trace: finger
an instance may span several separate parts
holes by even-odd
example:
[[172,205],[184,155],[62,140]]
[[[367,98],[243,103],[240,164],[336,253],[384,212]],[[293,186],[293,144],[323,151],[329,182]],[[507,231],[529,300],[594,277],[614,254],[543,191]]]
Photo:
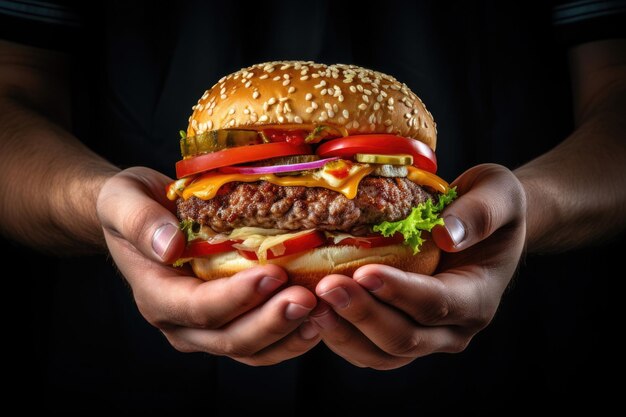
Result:
[[520,219],[519,213],[525,212],[525,194],[519,181],[511,171],[502,166],[493,164],[484,164],[472,168],[460,176],[453,184],[457,186],[458,198],[444,210],[443,215],[445,226],[437,226],[432,231],[432,235],[435,242],[441,249],[450,252],[460,251],[485,239],[503,226]]
[[165,187],[171,179],[155,171],[146,168],[136,167],[121,172],[107,181],[103,187],[98,198],[97,207],[98,216],[106,233],[114,237],[122,237],[141,252],[145,256],[153,260],[166,263],[172,263],[180,256],[185,245],[185,237],[178,227],[178,221],[174,213],[174,204],[165,198]]
[[[230,277],[206,282],[192,277],[174,277],[160,269],[150,273],[150,281],[134,280],[133,289],[138,306],[148,321],[159,328],[174,325],[197,328],[218,328],[263,303],[281,286],[288,280],[284,270],[274,265],[265,265],[242,271]],[[136,272],[126,276],[134,276]]]
[[243,363],[255,366],[276,364],[299,356],[307,352],[319,343],[321,339],[318,329],[306,319],[299,327],[284,338],[276,342],[248,357],[237,359]]
[[482,291],[486,288],[467,270],[457,270],[453,273],[443,273],[434,277],[406,272],[386,265],[367,265],[358,269],[353,275],[353,279],[371,293],[377,299],[404,312],[419,324],[430,326],[456,325],[477,330],[484,328],[493,316],[498,305],[490,300],[494,297],[485,297]]
[[316,298],[311,292],[302,287],[293,286],[288,288],[277,294],[266,303],[235,320],[222,329],[212,330],[178,327],[166,332],[167,337],[177,349],[187,351],[204,351],[208,353],[227,356],[235,358],[246,358],[251,356],[286,336],[296,329],[306,318],[316,304]]
[[[323,279],[316,288],[316,292],[320,298],[331,305],[336,313],[351,324],[383,351],[393,356],[414,358],[436,352],[443,352],[456,351],[460,342],[458,337],[449,327],[423,327],[419,326],[398,310],[379,302],[374,298],[355,281],[348,277],[340,275],[332,275]],[[322,333],[325,341],[328,335]]]

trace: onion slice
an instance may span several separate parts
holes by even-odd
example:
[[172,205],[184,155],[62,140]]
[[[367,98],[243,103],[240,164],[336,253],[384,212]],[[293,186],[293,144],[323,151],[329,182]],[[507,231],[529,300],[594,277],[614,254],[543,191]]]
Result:
[[332,157],[310,162],[301,163],[284,165],[268,166],[231,166],[219,168],[219,171],[226,173],[241,174],[269,174],[316,169],[322,168],[326,163],[340,159],[339,157]]

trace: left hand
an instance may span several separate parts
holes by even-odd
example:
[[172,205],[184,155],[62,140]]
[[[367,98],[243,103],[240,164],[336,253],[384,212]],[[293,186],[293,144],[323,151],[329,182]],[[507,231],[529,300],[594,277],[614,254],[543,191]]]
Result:
[[323,301],[311,314],[310,319],[319,329],[325,343],[336,353],[355,365],[377,369],[393,369],[407,364],[419,357],[438,352],[462,352],[474,335],[489,324],[497,309],[503,293],[515,271],[524,248],[526,224],[526,202],[524,189],[511,171],[499,165],[486,164],[474,167],[463,174],[454,182],[460,197],[442,213],[447,226],[433,229],[433,237],[438,246],[445,251],[436,275],[431,276],[409,273],[385,265],[369,265],[359,268],[351,277],[340,275],[328,275],[317,285],[316,292]]

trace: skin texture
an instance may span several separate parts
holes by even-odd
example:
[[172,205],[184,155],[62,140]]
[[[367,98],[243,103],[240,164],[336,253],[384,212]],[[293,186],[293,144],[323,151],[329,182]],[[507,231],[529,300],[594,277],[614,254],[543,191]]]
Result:
[[[164,186],[170,179],[150,169],[136,167],[121,171],[90,151],[66,130],[70,120],[66,62],[63,56],[0,41],[0,229],[4,236],[42,250],[59,254],[103,251],[106,247],[131,286],[139,309],[149,323],[161,330],[175,348],[184,352],[201,351],[227,356],[251,365],[273,364],[302,354],[322,340],[335,352],[355,365],[380,369],[394,369],[432,352],[461,352],[476,333],[490,322],[524,250],[535,252],[560,251],[591,243],[624,229],[626,216],[626,176],[622,175],[626,160],[626,149],[623,140],[626,88],[624,41],[585,44],[572,52],[572,70],[576,100],[577,128],[560,146],[513,172],[499,165],[483,165],[470,169],[455,181],[461,196],[443,212],[448,227],[433,230],[434,240],[446,253],[435,277],[407,273],[380,265],[363,266],[351,276],[331,275],[320,281],[315,294],[301,287],[280,288],[287,278],[281,269],[270,266],[251,269],[227,279],[205,282],[192,277],[189,271],[167,266],[181,253],[185,238],[177,231],[173,205],[163,197]],[[584,181],[571,181],[585,167]],[[25,165],[33,168],[23,175]]]

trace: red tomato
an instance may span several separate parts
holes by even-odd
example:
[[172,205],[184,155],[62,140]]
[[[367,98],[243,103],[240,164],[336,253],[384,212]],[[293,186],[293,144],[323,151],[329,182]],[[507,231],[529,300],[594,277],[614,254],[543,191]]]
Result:
[[237,242],[228,240],[220,243],[212,244],[208,242],[203,240],[193,241],[188,243],[181,257],[182,258],[191,258],[200,257],[212,254],[214,254],[233,250],[232,245]]
[[381,235],[374,235],[355,238],[346,238],[341,241],[336,245],[343,245],[356,246],[364,248],[373,248],[386,246],[391,245],[399,244],[404,241],[404,237],[401,233],[397,233],[394,235],[389,237],[385,237]]
[[287,130],[269,129],[265,129],[261,132],[272,142],[285,142],[290,143],[294,145],[301,145],[305,143],[305,139],[308,134],[306,130]]
[[436,173],[437,169],[437,163],[435,153],[431,150],[429,146],[417,140],[393,135],[381,134],[372,134],[368,135],[357,135],[331,140],[325,143],[321,144],[317,150],[317,154],[323,158],[338,156],[342,158],[350,159],[357,153],[386,154],[409,154],[413,156],[414,166],[432,173]]
[[[322,245],[327,242],[324,234],[318,231],[311,231],[311,232],[288,240],[282,243],[285,247],[285,252],[281,255],[274,255],[271,250],[268,250],[267,255],[267,259],[273,259],[312,249]],[[240,255],[249,260],[258,260],[257,254],[253,251],[239,250]]]
[[181,160],[176,163],[176,172],[178,179],[221,167],[227,166],[277,157],[284,156],[307,154],[311,154],[311,150],[309,146],[305,145],[295,145],[284,142],[262,144],[236,147]]

